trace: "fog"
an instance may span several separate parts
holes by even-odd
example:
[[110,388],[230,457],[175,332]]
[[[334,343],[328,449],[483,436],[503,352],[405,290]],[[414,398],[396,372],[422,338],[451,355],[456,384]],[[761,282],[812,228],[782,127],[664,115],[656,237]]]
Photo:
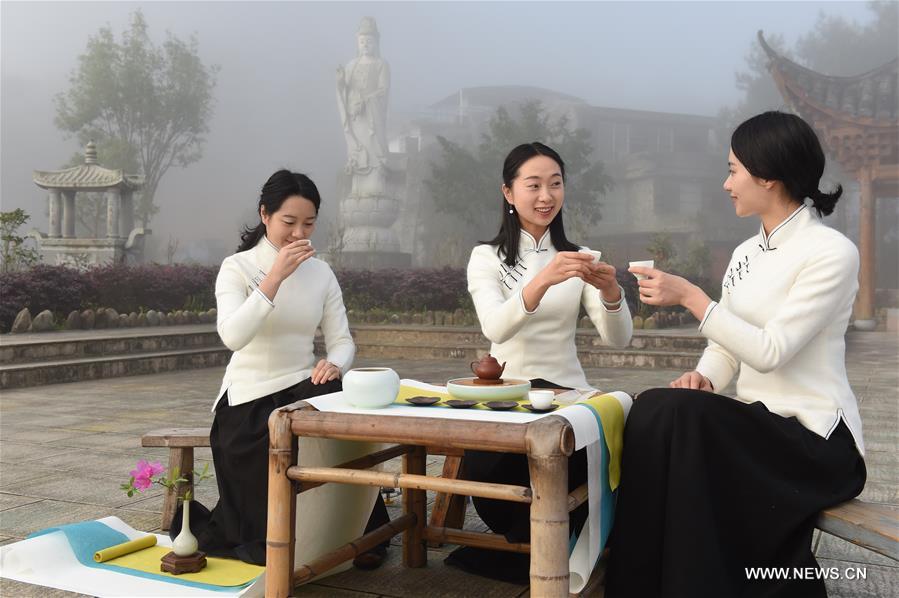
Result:
[[[319,185],[324,199],[323,219],[335,212],[338,174],[347,158],[335,97],[335,69],[356,55],[355,35],[361,16],[374,16],[380,31],[381,55],[391,66],[388,124],[421,111],[463,88],[500,85],[534,86],[573,96],[597,106],[710,116],[741,101],[734,72],[746,69],[746,58],[758,30],[783,36],[788,47],[812,29],[820,12],[866,23],[872,16],[862,2],[773,2],[429,3],[161,2],[157,3],[3,2],[0,154],[2,210],[23,208],[33,217],[28,226],[47,232],[47,195],[30,180],[34,169],[57,170],[80,148],[54,126],[54,96],[64,90],[90,35],[106,24],[118,35],[128,26],[130,13],[140,8],[155,42],[163,42],[166,30],[183,39],[195,33],[204,63],[219,65],[213,116],[202,159],[184,169],[171,168],[162,180],[155,200],[161,210],[150,225],[157,240],[178,239],[184,257],[215,262],[223,248],[234,249],[240,226],[252,220],[259,189],[271,172],[282,166],[308,173]],[[205,257],[203,245],[216,247]]]

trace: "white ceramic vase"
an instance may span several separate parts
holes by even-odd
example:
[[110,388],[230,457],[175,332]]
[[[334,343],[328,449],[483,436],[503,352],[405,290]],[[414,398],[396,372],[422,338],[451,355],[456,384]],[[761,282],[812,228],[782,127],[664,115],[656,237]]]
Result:
[[373,409],[386,407],[394,403],[400,389],[400,379],[396,372],[389,368],[360,368],[351,370],[344,376],[342,384],[344,396],[350,404],[357,407]]
[[173,540],[172,547],[173,552],[178,556],[188,556],[197,552],[198,548],[198,542],[195,536],[191,533],[189,522],[190,500],[184,499],[183,505],[182,528],[177,537]]

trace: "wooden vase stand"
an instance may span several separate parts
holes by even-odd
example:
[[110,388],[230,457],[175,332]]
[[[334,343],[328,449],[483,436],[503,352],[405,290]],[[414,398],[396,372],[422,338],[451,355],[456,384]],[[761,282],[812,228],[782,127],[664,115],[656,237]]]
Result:
[[161,571],[176,575],[180,575],[186,573],[193,573],[198,572],[207,566],[206,552],[198,551],[190,555],[184,556],[179,556],[172,552],[167,553],[161,560]]

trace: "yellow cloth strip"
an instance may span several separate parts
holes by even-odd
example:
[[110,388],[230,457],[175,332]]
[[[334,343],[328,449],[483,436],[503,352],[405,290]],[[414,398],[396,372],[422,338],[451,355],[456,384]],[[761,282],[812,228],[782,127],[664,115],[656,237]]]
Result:
[[171,548],[159,546],[153,546],[108,561],[107,564],[182,580],[196,582],[225,587],[240,586],[249,583],[264,572],[264,567],[250,564],[238,560],[213,557],[207,557],[207,566],[198,573],[187,573],[175,576],[171,574],[160,570],[161,559],[170,552]]
[[609,451],[609,482],[612,491],[616,490],[620,482],[621,457],[623,446],[624,414],[623,407],[618,399],[612,395],[606,394],[596,394],[590,398],[579,402],[592,406],[599,414],[607,447]]
[[116,558],[125,555],[154,546],[157,544],[157,538],[154,534],[143,537],[119,544],[99,551],[94,554],[94,560],[99,563],[105,562]]

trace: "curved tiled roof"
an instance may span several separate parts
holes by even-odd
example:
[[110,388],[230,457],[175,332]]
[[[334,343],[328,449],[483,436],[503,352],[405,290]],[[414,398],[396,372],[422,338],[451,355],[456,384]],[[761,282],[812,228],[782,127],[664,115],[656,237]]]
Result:
[[98,165],[83,164],[75,167],[60,171],[34,171],[33,180],[39,187],[46,188],[81,190],[112,188],[121,186],[132,190],[140,188],[143,184],[143,177],[139,175],[126,175],[120,170],[107,169]]
[[54,189],[84,191],[121,187],[131,190],[136,190],[143,186],[144,176],[126,174],[121,170],[108,169],[97,164],[97,152],[93,142],[89,142],[85,149],[85,160],[84,164],[58,171],[33,171],[33,180],[39,187],[47,189]]
[[879,67],[862,74],[853,76],[829,76],[804,67],[777,53],[764,39],[763,32],[758,31],[759,42],[771,61],[768,68],[781,76],[783,80],[777,82],[792,102],[803,102],[836,115],[865,124],[876,122],[899,122],[899,94],[897,90],[897,78],[899,74],[899,57]]
[[765,42],[762,31],[758,31],[758,40],[769,58],[768,68],[780,92],[790,107],[807,120],[818,133],[827,148],[846,171],[857,175],[864,168],[873,179],[899,181],[899,94],[896,87],[899,76],[899,58],[867,72],[853,76],[830,76],[808,69],[779,54]]

